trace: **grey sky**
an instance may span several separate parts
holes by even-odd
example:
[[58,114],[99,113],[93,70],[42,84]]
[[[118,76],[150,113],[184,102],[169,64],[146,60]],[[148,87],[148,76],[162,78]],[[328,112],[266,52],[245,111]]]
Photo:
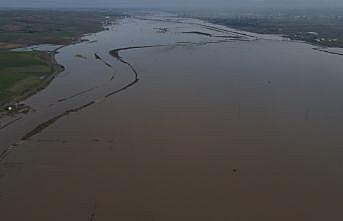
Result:
[[70,7],[95,7],[99,8],[118,7],[174,7],[180,8],[187,7],[212,7],[219,8],[223,7],[227,8],[234,7],[249,7],[262,6],[285,7],[297,7],[301,6],[310,7],[343,7],[343,0],[0,0],[0,7],[61,7],[65,8]]

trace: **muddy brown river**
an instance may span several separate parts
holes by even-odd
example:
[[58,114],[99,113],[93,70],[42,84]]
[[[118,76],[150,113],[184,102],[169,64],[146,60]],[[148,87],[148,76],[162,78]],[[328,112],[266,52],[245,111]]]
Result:
[[318,50],[305,43],[289,41],[280,37],[247,33],[193,19],[186,19],[160,13],[150,13],[121,19],[107,30],[84,37],[89,41],[60,48],[56,60],[65,67],[65,71],[57,75],[48,87],[23,102],[30,107],[29,113],[1,118],[0,143],[0,220],[9,221],[33,220],[38,221],[104,221],[115,220],[126,221],[259,220],[268,221],[339,220],[343,218],[343,135],[343,56]]

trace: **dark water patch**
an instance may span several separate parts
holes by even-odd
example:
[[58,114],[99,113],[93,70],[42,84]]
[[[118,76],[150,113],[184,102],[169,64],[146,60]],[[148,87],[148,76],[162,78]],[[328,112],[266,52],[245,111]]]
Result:
[[164,34],[168,32],[170,30],[167,28],[162,27],[158,28],[153,28],[158,31],[156,32],[158,33],[163,33]]
[[91,40],[93,41],[88,41],[87,44],[93,44],[98,42],[98,40]]
[[225,33],[230,33],[239,35],[253,38],[256,38],[256,36],[249,34],[244,33],[236,31],[228,30],[223,28],[219,28],[214,26],[201,24],[195,23],[188,23],[186,24],[197,25],[201,27],[206,28],[206,29],[215,31]]
[[90,102],[77,108],[71,109],[66,111],[47,121],[43,123],[42,123],[22,137],[22,139],[23,141],[28,140],[32,137],[40,133],[45,129],[47,128],[61,118],[62,118],[72,113],[75,113],[84,109],[96,103],[93,101],[91,102]]
[[103,61],[105,65],[112,68],[112,65],[105,61]]
[[96,205],[94,202],[94,205],[92,209],[90,211],[88,216],[88,220],[91,221],[96,221]]
[[17,118],[6,123],[0,127],[0,130],[4,129],[9,126],[22,119],[24,117],[17,117]]
[[111,76],[111,79],[110,77],[109,81],[113,81],[116,75],[115,71]]
[[201,35],[209,37],[212,37],[213,35],[208,33],[197,31],[184,31],[180,33],[187,34],[194,34]]
[[242,39],[242,36],[237,36],[229,35],[231,36],[225,35],[213,35],[210,37],[217,38],[229,38],[234,40],[235,39],[239,40]]
[[66,140],[56,139],[30,139],[30,142],[43,143],[57,143],[64,144],[68,142]]
[[82,91],[70,96],[63,98],[59,99],[58,102],[63,102],[74,98],[82,95],[92,91],[98,88],[99,88],[99,86],[95,86],[97,87],[90,88],[86,90]]
[[102,59],[96,52],[94,55],[97,61],[98,60],[102,60]]
[[313,50],[314,50],[327,53],[330,54],[336,55],[343,56],[343,53],[339,52],[330,51],[330,50],[322,48],[313,48]]
[[112,65],[107,62],[101,57],[96,53],[94,54],[96,59],[96,60],[100,60],[107,66],[111,68],[112,68]]
[[12,144],[12,145],[4,150],[0,153],[0,162],[7,158],[8,155],[12,152],[16,150],[16,148],[17,144]]
[[136,49],[150,48],[159,47],[163,47],[170,46],[170,44],[159,44],[157,45],[148,45],[138,46],[134,46],[122,48],[115,49],[111,51],[110,52],[111,55],[116,58],[120,58],[119,53],[121,51]]
[[83,55],[79,54],[75,55],[75,57],[83,59],[87,59],[87,57]]

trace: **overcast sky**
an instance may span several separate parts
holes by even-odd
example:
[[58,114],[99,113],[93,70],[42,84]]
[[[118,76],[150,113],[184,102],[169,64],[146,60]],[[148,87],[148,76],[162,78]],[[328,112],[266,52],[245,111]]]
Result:
[[0,7],[61,7],[65,8],[70,7],[95,7],[99,8],[132,7],[145,7],[149,8],[156,7],[175,7],[179,8],[188,7],[206,7],[219,8],[223,7],[227,8],[232,7],[252,7],[261,6],[284,7],[343,7],[343,0],[0,0]]

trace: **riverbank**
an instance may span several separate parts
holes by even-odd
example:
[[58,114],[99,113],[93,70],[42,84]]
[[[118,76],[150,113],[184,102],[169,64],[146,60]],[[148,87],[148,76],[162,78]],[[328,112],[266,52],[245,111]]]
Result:
[[272,34],[281,35],[292,40],[301,41],[320,47],[341,48],[343,47],[343,20],[341,16],[343,9],[318,9],[314,10],[290,9],[285,9],[259,8],[261,9],[242,10],[223,9],[202,11],[200,10],[187,10],[176,12],[182,16],[191,17],[206,20],[212,23],[223,25],[231,28],[260,34]]
[[117,17],[122,16],[119,12],[99,10],[90,12],[86,11],[19,10],[18,10],[0,10],[0,110],[4,111],[9,104],[18,102],[34,94],[48,85],[51,81],[59,72],[63,71],[63,67],[56,62],[54,57],[57,50],[49,52],[35,51],[12,51],[12,49],[42,44],[69,45],[77,42],[81,42],[82,38],[85,34],[94,33],[105,30],[105,25],[112,24]]
[[1,107],[0,111],[4,111],[6,105],[13,103],[16,103],[34,94],[47,86],[52,79],[60,72],[64,70],[63,66],[59,65],[55,60],[53,53],[35,51],[29,52],[22,52],[4,51],[0,53],[0,107]]

